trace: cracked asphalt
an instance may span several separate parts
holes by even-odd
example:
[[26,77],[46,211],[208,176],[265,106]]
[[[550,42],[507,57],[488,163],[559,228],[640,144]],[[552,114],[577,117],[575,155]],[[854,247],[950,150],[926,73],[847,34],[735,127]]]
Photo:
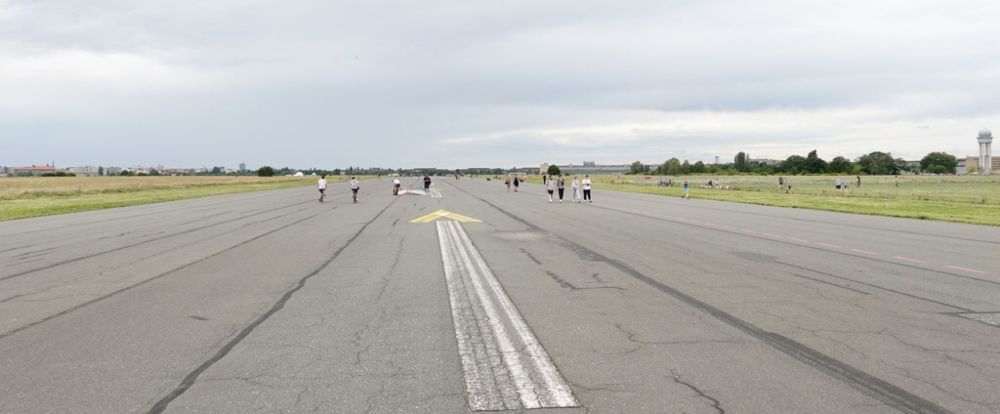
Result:
[[433,187],[442,197],[392,196],[389,179],[364,182],[358,205],[342,183],[330,187],[327,203],[317,203],[313,189],[303,188],[222,196],[0,223],[0,413],[289,413],[312,412],[377,413],[461,413],[469,410],[435,224],[410,224],[409,220],[441,209],[483,220],[462,226],[579,401],[580,407],[529,411],[567,413],[1000,413],[1000,250],[1000,228],[659,197],[594,190],[595,204],[548,203],[541,186],[526,185],[513,194],[497,181],[437,178]]

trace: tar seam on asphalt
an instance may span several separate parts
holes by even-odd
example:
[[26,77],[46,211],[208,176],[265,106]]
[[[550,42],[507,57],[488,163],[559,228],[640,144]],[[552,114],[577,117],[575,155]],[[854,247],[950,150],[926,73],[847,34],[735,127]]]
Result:
[[[777,243],[800,247],[831,253],[839,254],[851,257],[866,259],[885,264],[889,264],[956,277],[996,283],[991,281],[979,279],[912,265],[842,252],[834,250],[823,249],[816,247],[783,241],[775,238],[751,236],[745,236],[751,238],[769,241]],[[829,273],[781,261],[774,261],[780,264],[818,274],[860,284],[919,300],[963,311],[969,311],[969,309],[955,305],[911,294],[874,284]],[[674,223],[681,225],[730,233],[739,234],[738,232],[732,232],[685,222],[679,222],[659,217],[602,206],[595,207],[621,213],[635,215],[642,217]]]
[[[93,224],[110,221],[119,221],[125,219],[133,218],[163,213],[161,210],[181,211],[190,208],[210,206],[229,203],[233,201],[232,199],[226,199],[217,202],[193,205],[179,208],[173,208],[157,209],[150,211],[145,211],[139,214],[124,216],[120,216],[90,221],[75,223],[48,229],[23,231],[18,233],[0,234],[0,237],[6,237],[43,231],[56,230],[61,230],[69,227],[73,227],[82,225]],[[155,206],[160,203],[155,203],[151,204],[139,205],[131,207],[150,207]],[[253,197],[241,198],[240,201],[244,201],[247,199],[264,198],[262,197]],[[105,212],[111,209],[105,209],[103,210],[93,210],[89,212]],[[191,211],[196,212],[211,209],[210,207],[205,209]],[[197,199],[187,199],[185,200],[175,200],[178,201],[191,201]],[[231,194],[223,194],[219,196],[233,195]],[[244,193],[248,195],[251,193]]]
[[272,307],[240,331],[238,335],[228,342],[214,355],[194,370],[187,374],[176,388],[157,402],[147,413],[158,414],[164,412],[170,403],[183,394],[195,383],[200,375],[224,357],[237,345],[274,314],[282,309],[295,293],[305,286],[306,282],[330,265],[348,247],[374,222],[399,199],[395,198],[365,224],[323,263],[311,272],[300,279],[290,290],[286,291]]
[[226,249],[192,262],[188,263],[132,285],[122,288],[51,315],[41,319],[0,334],[1,339],[36,326],[56,318],[63,316],[90,305],[103,301],[119,294],[141,286],[197,264],[213,258],[240,247],[274,233],[315,217],[323,213],[318,213],[261,234],[232,246]]
[[865,259],[871,261],[905,267],[939,274],[953,277],[977,281],[996,285],[1000,285],[1000,282],[963,275],[953,273],[940,270],[887,260],[835,250],[822,248],[805,244],[794,243],[778,239],[756,236],[737,231],[730,231],[710,226],[705,226],[691,223],[672,220],[662,217],[654,216],[631,211],[618,209],[605,206],[594,206],[596,208],[658,220],[704,229],[712,230],[731,234],[735,234],[750,238],[764,240],[810,249],[852,257]]
[[[799,221],[807,223],[819,223],[833,225],[837,225],[840,223],[814,220],[765,214],[755,213],[703,206],[699,206],[699,209],[719,211],[732,214],[740,214],[754,216],[758,216],[788,220]],[[1000,245],[1000,241],[977,239],[964,237],[923,233],[911,231],[881,228],[873,228],[874,230],[887,231],[926,237],[944,238],[967,241],[978,243],[996,244]],[[813,210],[820,212],[828,213],[851,214],[837,211],[823,210]],[[885,217],[905,219],[915,219],[908,217],[882,216],[874,216],[877,217]],[[722,200],[708,200],[717,202],[730,203],[747,204]],[[952,224],[969,224],[960,222],[944,222]],[[761,206],[766,207],[787,208],[786,207],[770,206]]]
[[866,282],[837,275],[830,273],[817,270],[798,265],[785,262],[779,260],[774,262],[782,265],[801,270],[847,281],[860,284],[918,300],[966,312],[972,311],[963,307],[907,293],[897,290]]
[[88,255],[65,260],[37,268],[24,271],[1,277],[0,281],[14,278],[68,264],[112,253],[153,242],[174,237],[241,220],[263,214],[307,203],[314,202],[310,200],[287,205],[272,209],[261,211],[257,213],[215,223],[162,236],[145,240],[135,243],[104,251]]
[[523,224],[536,231],[542,231],[557,239],[569,248],[596,261],[603,262],[632,277],[668,295],[758,339],[775,349],[836,379],[905,413],[952,413],[943,407],[878,378],[866,373],[785,336],[765,330],[644,274],[622,262],[607,257],[556,234],[551,233],[500,207],[487,200],[454,186],[458,190],[487,204],[514,220]]

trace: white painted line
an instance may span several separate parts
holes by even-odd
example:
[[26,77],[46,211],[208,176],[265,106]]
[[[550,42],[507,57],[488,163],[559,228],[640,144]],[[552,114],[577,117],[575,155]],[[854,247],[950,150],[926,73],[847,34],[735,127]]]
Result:
[[869,251],[860,249],[852,248],[851,251],[852,251],[865,254],[877,256],[881,255],[880,253],[874,252]]
[[452,221],[436,222],[454,322],[465,378],[469,404],[472,411],[567,407],[579,405],[568,386],[537,339],[459,223]]
[[811,243],[807,240],[801,239],[793,237],[788,236],[786,239],[797,242],[802,243]]
[[945,268],[956,270],[973,273],[980,274],[986,274],[986,272],[979,270],[968,268],[950,265],[946,265]]
[[827,243],[821,242],[815,242],[816,245],[835,249],[840,249],[843,247],[842,246],[834,244]]
[[903,256],[894,256],[895,259],[912,262],[914,263],[927,264],[928,262],[921,260],[907,257]]
[[537,408],[541,407],[538,396],[535,391],[534,385],[521,360],[521,355],[514,346],[513,341],[501,319],[497,308],[483,286],[480,275],[475,269],[465,249],[466,246],[461,246],[462,241],[453,228],[459,223],[450,221],[445,223],[453,242],[457,245],[453,252],[457,252],[464,264],[475,291],[474,293],[481,302],[488,323],[506,366],[515,385],[523,408]]
[[775,238],[780,238],[781,236],[776,234],[770,233],[763,233],[764,236]]

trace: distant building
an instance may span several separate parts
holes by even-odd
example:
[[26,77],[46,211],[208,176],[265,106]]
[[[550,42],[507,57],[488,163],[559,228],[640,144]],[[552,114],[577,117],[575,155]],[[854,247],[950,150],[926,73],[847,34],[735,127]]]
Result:
[[539,166],[539,172],[537,172],[541,175],[546,175],[550,164],[546,163],[544,163]]
[[75,174],[76,176],[87,177],[99,176],[99,167],[89,166],[84,166],[80,167],[69,167],[65,169],[67,173]]
[[110,176],[115,176],[120,175],[123,170],[119,167],[106,167],[105,170],[105,175]]
[[760,163],[766,165],[775,165],[779,164],[782,160],[770,159],[762,158],[758,158],[756,159],[749,159],[748,161],[752,163]]
[[29,167],[8,167],[8,175],[15,176],[34,176],[49,173],[65,172],[64,170],[56,168],[54,165],[45,164],[47,165],[33,165]]
[[245,173],[247,170],[245,162],[241,162],[239,165],[239,172],[241,173]]
[[572,164],[558,166],[563,174],[622,174],[630,171],[630,165],[599,165],[592,161],[584,161],[582,165],[579,166]]

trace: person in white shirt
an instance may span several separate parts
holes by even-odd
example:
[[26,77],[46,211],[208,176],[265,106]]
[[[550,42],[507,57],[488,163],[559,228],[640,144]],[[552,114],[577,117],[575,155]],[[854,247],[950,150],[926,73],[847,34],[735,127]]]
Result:
[[353,202],[356,203],[358,198],[358,194],[360,187],[358,181],[355,177],[351,177],[350,181],[350,185],[353,197]]
[[549,203],[553,203],[553,195],[556,189],[556,181],[551,178],[552,177],[546,176],[542,176],[548,179],[546,181],[546,186],[548,195],[548,199]]
[[398,178],[394,178],[393,181],[393,195],[398,195],[401,184],[400,180]]
[[325,175],[322,175],[320,180],[318,182],[318,190],[320,194],[319,200],[321,203],[324,202],[325,196],[325,191],[327,188],[327,182],[325,178]]
[[578,176],[574,176],[574,177],[571,183],[571,188],[573,199],[573,201],[578,203],[581,201],[580,190],[580,182]]
[[589,201],[587,202],[592,203],[591,193],[592,185],[591,178],[590,180],[589,175],[585,175],[584,179],[582,181],[583,199]]

